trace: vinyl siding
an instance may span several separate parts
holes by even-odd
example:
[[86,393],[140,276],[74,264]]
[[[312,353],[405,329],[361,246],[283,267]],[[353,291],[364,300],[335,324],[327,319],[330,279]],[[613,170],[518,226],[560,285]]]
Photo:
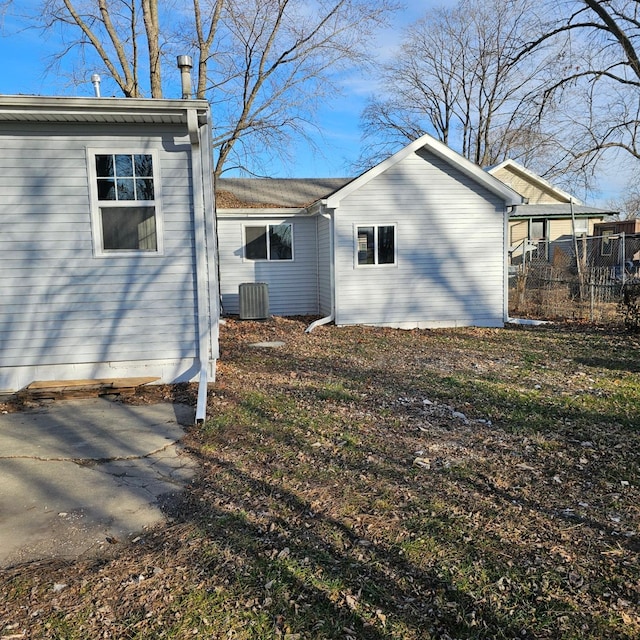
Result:
[[[393,166],[342,200],[336,214],[336,252],[337,324],[369,324],[424,327],[468,325],[501,326],[504,319],[505,288],[504,203],[496,196],[427,151],[421,150]],[[396,224],[397,264],[360,267],[355,265],[355,227],[368,224]]]
[[549,241],[554,241],[560,238],[571,238],[573,234],[572,229],[572,223],[571,219],[553,219],[549,221]]
[[516,246],[528,237],[529,229],[529,223],[527,219],[523,221],[510,221],[509,224],[510,242],[512,246]]
[[[239,284],[260,282],[268,284],[270,313],[276,315],[306,315],[318,313],[318,287],[316,221],[313,217],[302,215],[283,218],[259,218],[230,217],[221,214],[217,219],[218,225],[220,276],[223,314],[235,314],[239,313],[238,302]],[[293,261],[256,261],[244,259],[244,246],[243,229],[245,225],[255,226],[287,222],[292,224],[293,240]]]
[[555,194],[538,182],[534,183],[530,178],[519,173],[506,166],[492,173],[494,176],[509,186],[518,193],[527,199],[529,204],[554,204],[566,202],[568,200],[558,198]]
[[[3,368],[121,361],[182,359],[194,356],[196,305],[192,213],[188,166],[190,147],[181,130],[163,129],[162,139],[146,127],[61,125],[33,125],[21,131],[4,123],[0,128],[0,202],[2,274],[0,281],[0,350]],[[156,149],[160,166],[153,167],[162,187],[161,209],[164,222],[164,254],[94,257],[92,238],[86,148],[143,151]]]

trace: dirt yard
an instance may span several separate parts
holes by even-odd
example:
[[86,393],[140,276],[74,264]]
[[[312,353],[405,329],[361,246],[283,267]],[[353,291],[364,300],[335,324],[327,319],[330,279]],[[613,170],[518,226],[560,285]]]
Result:
[[[104,556],[69,563],[37,562],[0,571],[0,638],[130,638],[341,639],[576,638],[630,639],[640,637],[640,342],[618,330],[577,325],[417,331],[325,326],[305,335],[308,319],[273,319],[263,322],[228,321],[222,328],[218,379],[209,392],[208,422],[186,434],[186,443],[200,471],[181,498],[164,503],[168,524],[110,544]],[[196,401],[194,386],[146,388],[127,402]],[[281,347],[251,346],[279,340]]]

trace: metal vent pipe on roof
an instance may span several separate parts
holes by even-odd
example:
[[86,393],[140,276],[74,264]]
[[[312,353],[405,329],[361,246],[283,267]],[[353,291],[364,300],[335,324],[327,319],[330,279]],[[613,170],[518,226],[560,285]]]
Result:
[[91,76],[91,80],[92,84],[93,84],[95,97],[97,98],[101,97],[100,90],[100,84],[101,80],[100,76],[96,73]]
[[193,67],[193,61],[191,56],[185,55],[177,56],[177,65],[181,72],[182,99],[191,99],[191,70]]

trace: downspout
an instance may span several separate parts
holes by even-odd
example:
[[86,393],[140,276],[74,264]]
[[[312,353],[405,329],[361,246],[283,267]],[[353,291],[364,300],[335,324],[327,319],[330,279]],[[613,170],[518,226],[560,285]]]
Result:
[[335,279],[334,256],[334,231],[333,216],[328,213],[320,213],[319,215],[325,218],[329,221],[329,251],[330,281],[331,303],[331,309],[330,314],[313,322],[305,329],[305,333],[310,333],[317,327],[335,321]]
[[503,253],[504,257],[503,272],[503,323],[509,322],[509,268],[510,264],[509,253],[510,241],[509,234],[509,225],[510,215],[514,208],[513,206],[505,206],[505,214],[503,217]]
[[192,176],[194,211],[194,225],[196,269],[197,309],[198,351],[200,369],[198,381],[198,390],[195,420],[197,424],[203,423],[206,418],[207,392],[208,382],[208,367],[210,346],[209,309],[208,299],[209,295],[208,276],[206,253],[205,211],[204,202],[203,169],[197,111],[193,108],[186,111],[188,132],[191,146]]

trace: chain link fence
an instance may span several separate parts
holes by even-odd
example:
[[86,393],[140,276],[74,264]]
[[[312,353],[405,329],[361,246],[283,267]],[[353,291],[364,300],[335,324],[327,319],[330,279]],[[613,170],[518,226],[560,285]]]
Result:
[[556,240],[533,242],[526,240],[511,248],[509,256],[509,312],[512,317],[528,317],[542,319],[561,319],[584,320],[592,322],[622,322],[624,314],[621,305],[625,288],[640,284],[640,234],[609,234],[600,236],[563,237]]

